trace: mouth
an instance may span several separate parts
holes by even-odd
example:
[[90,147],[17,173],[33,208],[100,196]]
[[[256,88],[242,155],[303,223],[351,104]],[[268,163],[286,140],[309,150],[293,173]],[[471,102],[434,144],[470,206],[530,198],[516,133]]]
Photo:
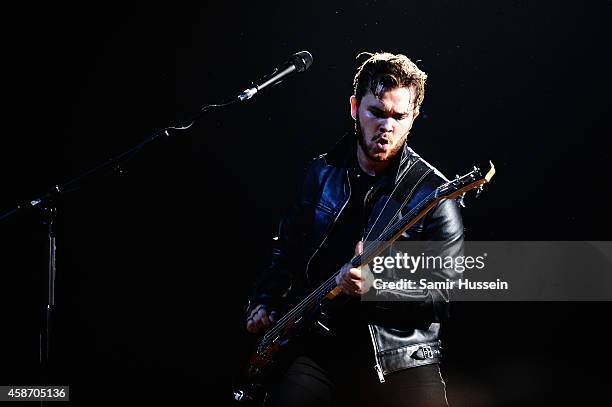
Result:
[[390,144],[389,140],[383,137],[379,137],[375,142],[376,147],[380,150],[384,150],[383,151],[388,149]]

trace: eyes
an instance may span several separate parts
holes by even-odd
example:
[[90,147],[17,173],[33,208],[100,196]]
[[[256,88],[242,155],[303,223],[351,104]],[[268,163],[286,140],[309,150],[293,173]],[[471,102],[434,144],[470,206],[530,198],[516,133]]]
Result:
[[[379,118],[385,118],[390,117],[388,113],[382,110],[375,107],[371,107],[367,109],[374,117]],[[391,117],[398,121],[408,118],[409,114],[410,113],[396,113],[390,116]]]

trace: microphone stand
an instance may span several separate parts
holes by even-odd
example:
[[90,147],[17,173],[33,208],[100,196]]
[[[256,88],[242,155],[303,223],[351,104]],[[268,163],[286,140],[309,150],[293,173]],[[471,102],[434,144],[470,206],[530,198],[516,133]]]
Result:
[[123,165],[132,158],[146,146],[159,139],[173,136],[176,132],[188,130],[204,113],[214,108],[220,108],[244,100],[237,96],[229,99],[219,104],[213,104],[202,107],[199,112],[186,121],[183,125],[167,127],[153,134],[138,144],[126,151],[84,172],[75,178],[63,184],[54,185],[47,193],[41,196],[19,204],[12,209],[0,214],[0,221],[10,218],[21,212],[31,209],[38,210],[42,215],[42,223],[47,226],[48,246],[48,252],[47,291],[45,301],[46,305],[41,317],[41,329],[39,337],[39,362],[46,379],[53,361],[52,354],[53,341],[52,336],[52,330],[56,312],[55,282],[57,273],[56,264],[56,219],[58,211],[58,198],[72,192],[79,190],[88,181],[101,174],[110,172],[121,174]]
[[43,224],[47,224],[48,246],[48,272],[47,295],[47,300],[41,333],[39,337],[40,344],[39,359],[41,366],[48,366],[51,346],[51,327],[53,316],[55,313],[55,289],[56,267],[56,244],[55,221],[57,210],[56,206],[51,202],[42,209],[44,215]]
[[[277,84],[286,76],[294,71],[301,72],[307,69],[311,64],[313,59],[311,54],[307,51],[302,51],[293,55],[290,60],[261,80],[252,83],[250,87],[238,95],[230,98],[221,103],[207,105],[202,108],[182,125],[167,127],[153,134],[134,147],[84,172],[75,178],[61,185],[54,185],[46,194],[39,197],[18,205],[12,209],[0,214],[0,222],[28,209],[37,209],[43,214],[43,224],[47,225],[48,245],[48,275],[46,303],[40,336],[39,361],[46,375],[49,370],[52,360],[51,356],[52,340],[52,325],[55,318],[56,307],[55,288],[55,281],[57,273],[56,264],[56,239],[55,220],[58,212],[57,201],[59,197],[78,190],[88,181],[98,175],[110,170],[121,175],[123,165],[149,144],[163,137],[167,138],[173,136],[175,132],[188,130],[204,113],[214,108],[219,108],[250,99],[257,92],[268,86]],[[47,403],[43,401],[43,406]]]

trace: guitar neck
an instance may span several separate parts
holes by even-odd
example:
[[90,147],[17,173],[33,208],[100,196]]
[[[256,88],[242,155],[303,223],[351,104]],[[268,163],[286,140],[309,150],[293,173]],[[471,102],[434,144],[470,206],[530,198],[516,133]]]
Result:
[[[437,196],[437,190],[436,190],[418,204],[407,214],[395,223],[390,225],[382,235],[375,241],[369,242],[361,255],[354,256],[350,261],[353,267],[359,267],[363,264],[367,264],[392,244],[405,231],[412,226],[437,204],[440,199]],[[337,286],[336,279],[342,270],[340,268],[331,276],[280,319],[270,331],[263,337],[262,344],[267,345],[295,321],[314,307],[321,303],[324,299],[330,300],[336,297],[342,290]]]
[[[489,183],[495,172],[495,167],[490,162],[490,168],[486,175],[482,175],[479,167],[474,167],[473,171],[461,177],[457,176],[457,178],[438,187],[411,209],[407,214],[400,216],[398,220],[387,227],[376,240],[367,242],[362,253],[353,257],[350,261],[354,267],[359,267],[363,264],[368,264],[385,250],[407,230],[411,227],[444,199],[453,199],[464,195],[467,191],[478,188],[477,197],[485,183]],[[341,270],[338,270],[279,320],[263,337],[260,346],[267,346],[296,321],[314,307],[318,306],[324,299],[330,300],[336,297],[341,291],[335,281]],[[404,202],[396,214],[400,215],[401,210],[407,202]]]

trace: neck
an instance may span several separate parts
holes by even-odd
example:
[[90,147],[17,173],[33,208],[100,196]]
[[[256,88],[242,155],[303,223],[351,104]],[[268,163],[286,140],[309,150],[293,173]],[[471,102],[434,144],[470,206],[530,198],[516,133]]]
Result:
[[357,159],[360,167],[365,173],[369,175],[374,176],[380,175],[386,171],[389,166],[390,161],[376,161],[367,156],[360,145],[358,143],[357,152]]

